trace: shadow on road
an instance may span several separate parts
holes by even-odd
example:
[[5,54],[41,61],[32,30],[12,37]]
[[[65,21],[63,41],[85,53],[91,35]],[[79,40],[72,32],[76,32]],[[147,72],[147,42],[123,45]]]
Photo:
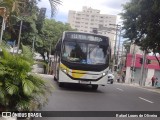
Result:
[[93,90],[91,85],[78,84],[68,83],[64,84],[64,86],[60,88],[58,85],[58,83],[55,83],[55,86],[59,88],[61,90],[68,91],[81,92],[86,92],[99,93],[104,93],[104,92],[98,89],[97,90]]

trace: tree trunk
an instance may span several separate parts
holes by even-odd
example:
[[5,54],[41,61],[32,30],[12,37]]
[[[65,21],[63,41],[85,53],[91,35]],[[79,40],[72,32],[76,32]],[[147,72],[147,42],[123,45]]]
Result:
[[155,56],[159,64],[159,68],[160,66],[160,61],[158,57],[157,58],[156,53],[154,53]]

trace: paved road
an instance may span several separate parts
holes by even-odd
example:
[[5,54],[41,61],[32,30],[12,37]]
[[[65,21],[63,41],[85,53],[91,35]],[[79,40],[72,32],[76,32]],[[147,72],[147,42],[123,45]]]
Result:
[[[50,77],[51,83],[54,85],[55,89],[53,93],[49,98],[48,106],[47,104],[42,110],[45,111],[160,111],[160,94],[149,91],[142,89],[130,86],[123,85],[119,84],[112,84],[114,85],[109,84],[106,86],[100,86],[97,91],[93,91],[90,86],[80,85],[67,85],[63,88],[59,88],[56,82],[52,80],[52,77]],[[54,120],[72,120],[70,119],[77,120],[85,120],[87,119],[82,117],[78,118],[63,118],[56,118],[55,116]],[[92,118],[88,117],[87,120],[113,120],[118,118]],[[147,119],[150,120],[157,120],[157,118],[140,118],[145,120]],[[37,119],[40,120],[51,120],[54,118],[43,118],[41,119]],[[120,118],[124,120],[128,118]],[[136,118],[132,118],[132,120],[136,119],[137,120]]]

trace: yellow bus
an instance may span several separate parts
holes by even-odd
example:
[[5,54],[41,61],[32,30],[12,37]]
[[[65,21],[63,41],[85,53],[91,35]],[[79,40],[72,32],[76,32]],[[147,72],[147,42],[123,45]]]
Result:
[[94,89],[95,91],[98,87],[98,85],[106,86],[108,79],[107,73],[108,74],[109,69],[109,65],[111,54],[110,42],[108,37],[100,35],[89,33],[70,31],[65,31],[62,36],[57,43],[54,50],[54,59],[52,68],[55,79],[58,81],[59,87],[61,87],[66,83],[73,83],[91,85],[93,90]]

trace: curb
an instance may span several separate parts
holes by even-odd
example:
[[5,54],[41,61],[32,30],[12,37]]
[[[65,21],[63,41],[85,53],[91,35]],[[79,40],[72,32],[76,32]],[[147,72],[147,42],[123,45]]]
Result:
[[124,83],[115,83],[118,84],[128,86],[134,87],[147,90],[153,92],[160,93],[160,89],[154,88],[146,88],[147,86],[142,87],[137,85],[130,84]]

